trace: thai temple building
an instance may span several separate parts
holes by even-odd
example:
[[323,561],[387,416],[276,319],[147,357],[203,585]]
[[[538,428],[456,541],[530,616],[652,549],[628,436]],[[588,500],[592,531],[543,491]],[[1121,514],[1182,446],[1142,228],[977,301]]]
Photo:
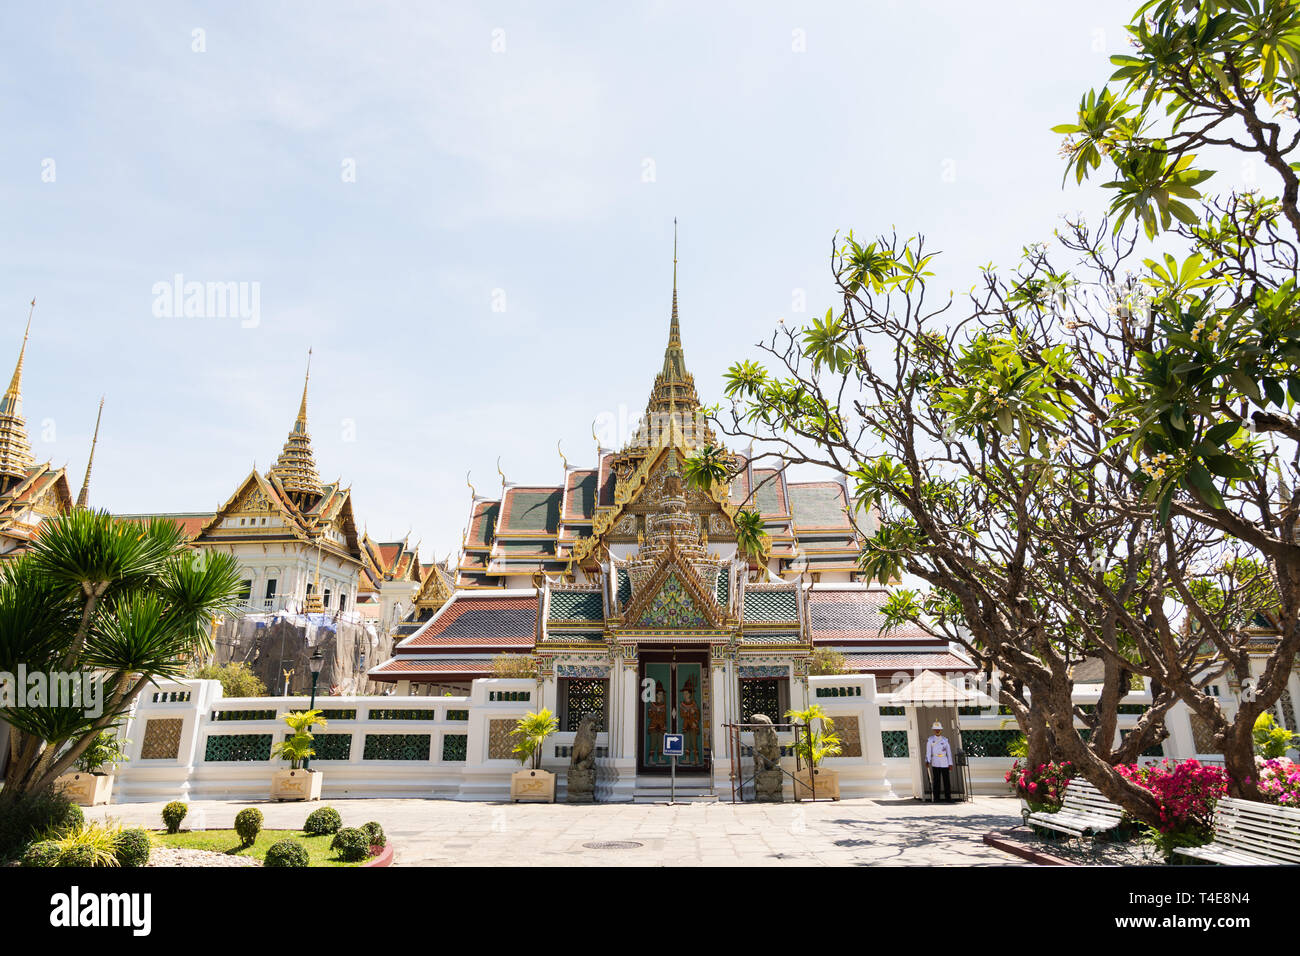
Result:
[[[703,447],[721,444],[706,422],[683,349],[674,266],[673,294],[667,346],[638,429],[622,449],[600,449],[594,465],[568,466],[553,484],[503,485],[499,498],[474,494],[458,561],[425,579],[429,599],[399,629],[408,633],[369,677],[395,686],[397,696],[469,694],[473,680],[503,675],[502,662],[535,663],[539,703],[557,713],[561,734],[575,731],[583,714],[596,713],[609,742],[605,756],[642,775],[668,771],[659,743],[666,731],[686,734],[682,772],[704,772],[724,749],[725,725],[762,713],[779,720],[789,708],[807,706],[813,652],[825,647],[842,653],[851,673],[874,676],[882,694],[923,672],[959,676],[975,669],[946,644],[914,631],[881,632],[885,590],[863,582],[856,564],[863,534],[871,533],[872,515],[851,516],[847,489],[838,481],[798,481],[743,454],[731,454],[735,480],[702,490],[686,480],[685,463]],[[753,554],[738,546],[737,515],[743,509],[759,512],[766,535]]]
[[[217,549],[235,554],[243,569],[245,610],[249,613],[300,612],[349,612],[355,610],[367,561],[354,517],[350,488],[343,487],[341,481],[322,482],[317,471],[307,422],[308,373],[298,411],[283,448],[273,466],[263,474],[254,467],[216,511],[201,513],[120,515],[125,520],[172,519],[188,532],[195,547]],[[384,571],[374,567],[375,580],[367,579],[372,598]]]
[[[65,469],[53,467],[50,462],[36,463],[22,411],[22,373],[31,324],[30,312],[12,379],[0,400],[0,556],[17,554],[27,546],[43,520],[71,509],[74,505]],[[85,482],[77,502],[83,507],[88,499],[90,468],[88,463]],[[34,313],[35,300],[30,305]]]

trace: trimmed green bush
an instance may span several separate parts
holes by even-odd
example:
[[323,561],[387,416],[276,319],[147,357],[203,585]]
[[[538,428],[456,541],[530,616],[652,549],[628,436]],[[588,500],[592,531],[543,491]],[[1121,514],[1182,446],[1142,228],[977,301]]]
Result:
[[148,833],[142,827],[123,830],[118,840],[115,855],[121,867],[142,867],[147,865],[150,857],[152,846]]
[[372,821],[364,824],[361,829],[367,833],[371,846],[382,847],[386,846],[386,836],[381,825],[378,822]]
[[84,822],[84,815],[79,807],[62,794],[49,790],[40,793],[25,795],[10,801],[0,800],[0,861],[21,858],[30,843],[48,833],[65,833],[79,828]]
[[267,850],[264,860],[264,867],[309,867],[309,854],[306,848],[296,840],[284,839],[274,844]]
[[237,814],[234,822],[235,830],[243,842],[243,847],[251,846],[256,840],[262,828],[263,818],[261,811],[255,808],[246,808]]
[[179,832],[180,825],[189,811],[186,803],[179,801],[171,801],[164,807],[161,814],[168,833],[175,834]]
[[62,851],[57,843],[50,841],[38,841],[28,847],[22,858],[22,867],[45,868],[57,867]]
[[85,817],[82,808],[77,804],[69,801],[61,818],[56,822],[55,827],[60,833],[68,833],[83,829],[85,825]]
[[337,833],[342,826],[341,816],[337,810],[328,806],[323,806],[309,814],[304,824],[304,832],[313,835],[327,835]]
[[344,861],[353,862],[366,859],[369,855],[370,844],[368,835],[363,829],[349,827],[338,830],[331,844],[331,849],[337,851],[338,857]]
[[56,866],[75,868],[90,868],[95,866],[96,858],[92,848],[84,846],[76,846],[62,851]]

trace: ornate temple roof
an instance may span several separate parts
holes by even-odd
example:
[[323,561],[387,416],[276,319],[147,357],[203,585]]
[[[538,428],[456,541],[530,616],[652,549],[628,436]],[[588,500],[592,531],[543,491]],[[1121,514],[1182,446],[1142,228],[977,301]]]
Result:
[[307,421],[307,402],[309,375],[309,368],[304,383],[299,411],[278,459],[268,473],[268,477],[276,479],[283,490],[293,496],[301,496],[307,500],[325,493],[316,468]]

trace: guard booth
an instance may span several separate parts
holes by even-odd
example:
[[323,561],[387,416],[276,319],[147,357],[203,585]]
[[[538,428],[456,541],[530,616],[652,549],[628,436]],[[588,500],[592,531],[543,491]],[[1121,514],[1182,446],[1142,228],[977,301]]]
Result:
[[953,750],[953,766],[950,773],[953,800],[970,800],[971,794],[967,760],[961,738],[959,707],[968,706],[988,707],[997,703],[987,695],[955,684],[936,673],[926,670],[892,694],[892,704],[904,707],[909,723],[909,744],[913,744],[912,777],[913,794],[916,799],[932,801],[932,777],[925,763],[926,739],[930,736],[933,723],[939,720]]

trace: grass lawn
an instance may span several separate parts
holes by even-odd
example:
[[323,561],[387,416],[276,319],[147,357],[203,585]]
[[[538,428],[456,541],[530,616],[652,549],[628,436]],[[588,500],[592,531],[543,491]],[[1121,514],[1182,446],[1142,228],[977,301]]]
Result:
[[158,845],[178,848],[206,850],[233,855],[248,856],[263,860],[266,852],[272,845],[284,839],[293,839],[305,846],[308,850],[311,866],[352,867],[359,866],[368,861],[346,862],[339,860],[330,846],[334,835],[307,835],[297,830],[269,830],[263,829],[252,846],[245,848],[240,846],[240,839],[234,830],[183,831],[176,834],[168,834],[162,831],[151,831],[151,836]]

